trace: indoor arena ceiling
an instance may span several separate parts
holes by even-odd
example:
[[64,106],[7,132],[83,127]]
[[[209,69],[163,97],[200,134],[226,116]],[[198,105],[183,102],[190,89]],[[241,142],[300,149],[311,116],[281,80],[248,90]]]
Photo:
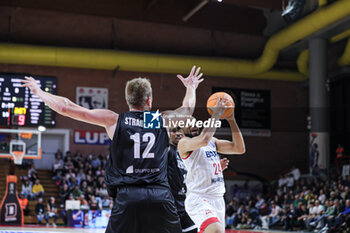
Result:
[[[282,10],[282,0],[224,0],[220,2],[213,0],[204,1],[200,0],[89,0],[81,1],[61,0],[57,1],[37,0],[0,0],[0,6],[5,6],[26,8],[46,10],[59,11],[70,13],[76,13],[100,16],[114,17],[122,19],[138,20],[196,27],[228,31],[247,34],[262,35],[263,31],[266,26],[266,20],[264,16],[264,11]],[[202,1],[203,6],[196,12],[186,21],[182,20],[185,17],[199,6]]]
[[[3,28],[7,28],[0,37],[0,41],[28,44],[96,48],[107,46],[100,46],[80,40],[74,41],[73,34],[67,42],[61,37],[50,38],[50,34],[43,36],[37,32],[36,36],[25,28],[25,18],[17,28],[16,27],[22,12],[16,9],[28,9],[34,14],[40,11],[62,13],[68,15],[82,15],[106,17],[137,22],[150,22],[155,27],[136,28],[140,31],[130,32],[130,27],[123,31],[119,27],[116,33],[118,40],[123,36],[127,37],[131,34],[137,39],[128,39],[126,43],[119,42],[118,46],[109,46],[113,48],[131,51],[161,53],[191,55],[226,57],[238,59],[256,59],[262,54],[269,38],[290,25],[285,22],[281,15],[283,5],[288,0],[157,0],[58,0],[0,0],[0,7],[10,9],[8,23],[3,23]],[[205,46],[197,46],[201,37],[191,37],[195,40],[191,46],[185,46],[170,34],[166,36],[160,36],[167,31],[159,30],[159,24],[170,25],[175,25],[177,33],[181,34],[193,28],[206,30],[211,36],[210,43],[204,42]],[[279,68],[297,70],[296,61],[300,53],[308,47],[308,37],[303,39],[283,50],[274,67]],[[330,39],[338,34],[350,29],[349,17],[337,26],[331,25],[318,34],[322,38]],[[343,53],[348,36],[329,45],[330,64],[336,64],[337,60]],[[304,8],[304,15],[316,12],[318,0],[311,0],[306,2],[310,5]],[[20,27],[25,34],[20,34],[15,30]],[[14,15],[18,21],[11,20]],[[329,4],[334,1],[329,0]],[[35,25],[30,25],[35,29]],[[50,33],[50,29],[46,30]]]

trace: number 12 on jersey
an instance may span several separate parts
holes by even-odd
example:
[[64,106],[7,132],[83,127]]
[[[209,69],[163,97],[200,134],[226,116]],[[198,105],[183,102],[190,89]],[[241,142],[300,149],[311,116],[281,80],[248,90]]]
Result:
[[[150,151],[153,146],[155,142],[155,135],[152,133],[145,133],[142,137],[142,142],[148,142],[148,143],[142,154],[142,159],[149,158],[154,158],[154,153],[150,153]],[[130,137],[134,142],[134,157],[135,159],[139,159],[141,158],[140,155],[141,140],[140,133],[136,133],[130,136]]]

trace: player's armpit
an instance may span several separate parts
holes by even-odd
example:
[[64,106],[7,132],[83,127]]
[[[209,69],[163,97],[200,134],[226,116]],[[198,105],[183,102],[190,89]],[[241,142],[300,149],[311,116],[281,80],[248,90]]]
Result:
[[190,152],[200,148],[209,144],[210,138],[203,137],[203,135],[198,135],[200,136],[192,137],[194,138],[185,137],[180,140],[178,144],[178,150],[181,157],[182,158],[186,158]]
[[222,139],[213,138],[214,141],[216,146],[217,152],[218,152],[222,154],[243,154],[245,153],[245,149],[244,147],[240,147],[233,142],[228,140],[220,140]]

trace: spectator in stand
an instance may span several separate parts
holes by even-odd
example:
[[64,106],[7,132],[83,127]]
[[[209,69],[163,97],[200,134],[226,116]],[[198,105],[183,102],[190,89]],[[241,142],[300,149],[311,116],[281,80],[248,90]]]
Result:
[[85,196],[86,200],[90,201],[92,195],[93,197],[94,194],[92,186],[88,186],[86,193],[85,191]]
[[258,209],[259,209],[264,202],[265,201],[259,194],[257,197],[257,201],[255,205],[255,208]]
[[73,169],[69,169],[65,176],[65,177],[67,180],[71,180],[72,178],[76,178],[76,176],[74,172],[73,173]]
[[[335,208],[332,201],[330,199],[328,202],[328,199],[325,203],[327,208],[325,213],[314,222],[311,223],[312,226],[316,226],[316,229],[320,229],[325,230],[324,226],[328,223],[328,219],[334,218]],[[327,228],[328,230],[328,227]]]
[[34,165],[33,163],[31,167],[28,171],[28,177],[31,181],[33,184],[38,178],[38,173],[34,167]]
[[49,219],[52,218],[53,220],[53,226],[56,227],[56,222],[58,217],[57,213],[57,209],[55,203],[55,198],[51,196],[47,204],[47,210],[45,218],[46,220],[46,225],[49,226]]
[[62,177],[62,179],[59,183],[58,181],[58,185],[63,186],[66,184],[67,184],[69,188],[71,188],[71,184],[69,180],[68,180],[64,177]]
[[101,175],[102,171],[102,169],[100,165],[95,172],[95,176],[98,177]]
[[267,218],[268,222],[268,229],[275,225],[276,224],[281,220],[280,214],[281,210],[282,210],[280,206],[278,206],[273,200],[271,203],[272,209],[271,207],[271,212],[268,216]]
[[345,210],[341,212],[339,218],[341,218],[341,222],[345,222],[343,223],[347,222],[348,219],[350,214],[350,200],[348,200],[350,199],[346,200],[346,206]]
[[82,192],[80,189],[81,188],[77,185],[76,185],[73,190],[72,192],[73,198],[77,200],[78,199],[80,198],[83,193]]
[[80,189],[84,195],[86,193],[88,186],[86,180],[84,180],[81,182]]
[[109,210],[110,209],[111,201],[112,203],[112,198],[108,197],[109,196],[104,196],[102,200],[101,207],[101,209],[105,210]]
[[341,194],[341,198],[344,200],[350,199],[350,195],[349,186],[345,186],[344,189],[344,190]]
[[28,199],[21,194],[19,194],[19,203],[22,209],[25,216],[28,216],[30,212],[30,210],[28,206]]
[[65,185],[61,186],[59,193],[60,198],[61,202],[60,203],[61,207],[63,207],[65,203],[65,202],[68,198],[70,193],[70,188],[69,190],[68,184],[63,184]]
[[96,170],[97,168],[101,166],[101,162],[99,158],[95,155],[94,155],[92,160],[91,163],[92,167]]
[[57,159],[56,157],[55,162],[52,167],[52,171],[54,176],[53,179],[55,180],[60,179],[58,178],[62,176],[63,168],[63,161],[58,159],[61,156],[57,156]]
[[268,206],[266,202],[265,203],[264,201],[260,207],[259,211],[259,215],[263,217],[268,215],[270,212],[269,206]]
[[85,179],[86,181],[86,176],[83,169],[81,168],[79,171],[79,172],[76,177],[79,185],[81,185],[81,184]]
[[320,204],[318,200],[316,202],[315,200],[315,205],[313,201],[310,202],[309,215],[310,213],[308,220],[308,229],[313,229],[311,228],[315,227],[315,223],[321,216],[324,212],[324,207],[321,205]]
[[89,210],[90,206],[89,208],[89,204],[88,202],[85,198],[84,194],[81,194],[80,199],[79,197],[80,205],[81,210]]
[[321,189],[319,193],[318,201],[323,205],[324,203],[325,205],[326,199],[326,195],[325,195],[323,190]]
[[87,175],[87,179],[86,179],[88,186],[93,186],[94,185],[94,181],[92,177],[93,176]]
[[70,188],[73,189],[77,186],[79,186],[77,179],[74,177],[72,177],[68,180],[70,180]]
[[103,183],[101,188],[99,189],[98,193],[101,198],[107,197],[108,195],[108,193],[107,188],[105,183]]
[[301,208],[296,211],[297,217],[297,222],[301,229],[306,229],[306,225],[309,214],[309,208],[308,210],[306,204],[302,203],[304,204],[301,204]]
[[92,195],[90,200],[89,202],[90,210],[98,210],[99,208],[99,204],[95,198],[95,197],[96,196]]
[[237,228],[240,229],[250,229],[254,228],[254,226],[252,222],[252,220],[250,216],[248,211],[244,211],[240,218],[238,220]]
[[22,183],[22,188],[21,193],[24,197],[29,199],[30,201],[34,196],[32,192],[32,186],[28,179],[29,178],[25,179],[23,185]]
[[72,161],[70,156],[68,156],[66,157],[67,161],[65,162],[64,169],[65,171],[69,171],[70,169],[74,169],[74,165]]
[[40,180],[38,179],[34,181],[36,182],[35,183],[32,188],[32,192],[35,196],[35,198],[42,197],[44,196],[44,189],[42,185],[40,184]]
[[289,206],[289,208],[286,213],[283,220],[284,224],[284,230],[289,230],[293,231],[297,216],[297,212],[293,204],[291,203]]
[[60,156],[62,158],[63,155],[61,150],[59,148],[55,154],[55,159],[58,159]]
[[35,212],[38,222],[38,224],[42,224],[42,222],[45,216],[44,214],[45,212],[45,208],[43,203],[43,199],[42,198],[38,198],[37,203],[35,206]]

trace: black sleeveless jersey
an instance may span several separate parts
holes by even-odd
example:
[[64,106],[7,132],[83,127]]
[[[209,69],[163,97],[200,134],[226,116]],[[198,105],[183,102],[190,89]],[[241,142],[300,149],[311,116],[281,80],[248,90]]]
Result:
[[[167,155],[169,144],[169,139],[166,129],[162,127],[158,129],[143,128],[143,111],[131,111],[129,112],[119,114],[118,122],[117,125],[110,149],[110,164],[107,164],[106,168],[105,181],[108,187],[109,193],[112,185],[114,187],[140,185],[159,185],[168,187],[167,170],[168,159]],[[109,194],[113,196],[110,192]]]
[[187,174],[187,170],[180,156],[177,151],[176,146],[172,145],[170,145],[170,149],[168,153],[168,179],[171,190],[172,193],[176,200],[177,199],[185,199],[187,190],[184,181]]

